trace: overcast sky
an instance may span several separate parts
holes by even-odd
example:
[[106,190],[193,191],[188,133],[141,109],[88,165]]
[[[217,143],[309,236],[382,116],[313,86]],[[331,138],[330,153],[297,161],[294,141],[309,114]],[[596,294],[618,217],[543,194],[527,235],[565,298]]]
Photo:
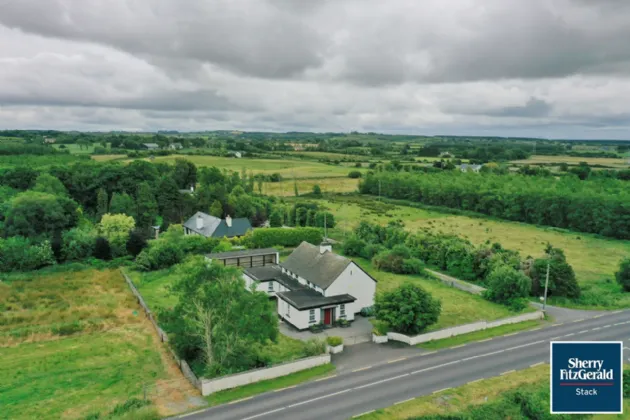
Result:
[[185,131],[227,129],[274,131],[371,131],[395,133],[541,136],[539,137],[630,139],[630,0],[167,0],[0,0],[0,128],[38,128],[92,130],[142,130],[175,129]]

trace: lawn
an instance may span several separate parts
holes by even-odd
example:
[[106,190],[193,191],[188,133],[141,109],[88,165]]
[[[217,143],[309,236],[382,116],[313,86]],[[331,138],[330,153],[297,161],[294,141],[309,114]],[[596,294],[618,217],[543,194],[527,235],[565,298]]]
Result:
[[62,149],[61,144],[54,144],[53,147],[59,150],[66,150],[73,154],[90,154],[94,152],[95,144],[85,145],[81,146],[77,144],[64,144]]
[[374,197],[358,196],[335,197],[323,202],[335,215],[339,230],[349,232],[362,220],[384,224],[393,220],[401,219],[409,231],[426,230],[459,235],[476,244],[500,242],[503,247],[519,251],[523,257],[530,256],[537,257],[541,256],[547,243],[564,250],[568,261],[574,268],[578,280],[582,285],[593,284],[601,284],[614,277],[614,273],[622,259],[630,255],[630,241],[615,240],[588,234],[565,231],[549,227],[542,227],[514,222],[495,220],[487,218],[456,215],[414,207],[378,202]]
[[[337,178],[307,179],[301,179],[297,181],[298,190],[299,194],[304,194],[311,193],[314,185],[319,185],[323,193],[344,193],[357,191],[359,180],[345,177]],[[287,180],[275,183],[269,182],[265,183],[263,187],[263,194],[275,196],[294,196],[294,184],[293,180]]]
[[352,168],[340,165],[329,165],[313,161],[293,159],[265,159],[233,158],[210,156],[186,155],[171,155],[167,156],[156,156],[153,162],[161,162],[172,163],[177,159],[183,158],[189,160],[199,167],[205,167],[214,166],[220,168],[239,172],[244,168],[249,172],[268,174],[277,173],[281,174],[283,178],[291,179],[296,178],[320,178],[346,176]]
[[161,415],[170,415],[178,411],[193,408],[186,403],[186,397],[194,397],[198,394],[183,377],[162,346],[140,309],[119,272],[115,270],[65,270],[63,266],[38,273],[27,273],[6,276],[0,284],[0,383],[0,398],[1,414],[11,419],[58,418],[79,419],[95,413],[107,414],[115,405],[133,398],[142,398],[146,389],[148,398],[154,400]]
[[400,420],[412,418],[417,416],[440,415],[454,414],[463,411],[471,405],[477,405],[496,400],[505,392],[527,386],[549,381],[549,365],[546,364],[508,374],[503,376],[491,378],[472,383],[437,394],[419,397],[407,402],[382,409],[361,417],[361,420]]
[[116,160],[125,159],[127,158],[127,155],[119,154],[107,154],[103,155],[92,155],[91,158],[96,161],[101,162]]
[[526,164],[533,165],[545,165],[557,163],[566,163],[569,165],[577,165],[581,162],[586,162],[590,165],[600,165],[617,169],[623,169],[629,167],[627,159],[617,158],[584,157],[564,156],[551,156],[533,155],[529,159],[513,161],[510,163],[522,165]]
[[401,275],[375,270],[368,261],[360,258],[353,258],[354,262],[358,264],[373,277],[377,280],[377,293],[395,288],[406,282],[410,282],[419,285],[427,291],[434,297],[440,299],[442,304],[442,310],[438,322],[427,329],[431,331],[484,320],[490,321],[515,315],[514,312],[509,311],[507,307],[490,302],[482,298],[448,286],[439,281],[419,276]]

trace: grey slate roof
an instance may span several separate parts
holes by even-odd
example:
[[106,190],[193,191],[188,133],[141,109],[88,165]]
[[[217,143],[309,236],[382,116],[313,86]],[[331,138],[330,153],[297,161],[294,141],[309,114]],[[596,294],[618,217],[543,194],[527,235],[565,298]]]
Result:
[[278,251],[274,248],[265,248],[263,249],[249,249],[233,251],[206,254],[206,257],[212,259],[221,259],[241,257],[248,257],[266,255],[278,253]]
[[[206,237],[227,237],[242,236],[248,231],[252,229],[251,223],[245,218],[236,218],[232,219],[232,226],[228,227],[226,221],[202,212],[197,212],[185,222],[183,226]],[[196,221],[198,216],[202,217],[204,221],[204,225],[202,229],[197,229]]]
[[143,145],[148,149],[159,149],[159,145],[155,143],[144,143]]
[[[286,287],[291,291],[303,289],[308,287],[301,284],[296,280],[284,273],[283,274],[279,265],[270,265],[268,266],[247,268],[243,272],[253,279],[260,282],[276,281]],[[317,291],[316,294],[322,296]]]
[[281,266],[323,289],[327,289],[347,267],[352,261],[348,259],[331,252],[325,252],[321,255],[319,246],[315,246],[306,242],[302,242],[289,256],[281,265]]
[[306,310],[331,305],[335,305],[354,302],[356,298],[348,294],[338,295],[326,297],[311,289],[307,288],[295,290],[294,291],[277,293],[278,298],[283,299],[294,307],[299,310]]

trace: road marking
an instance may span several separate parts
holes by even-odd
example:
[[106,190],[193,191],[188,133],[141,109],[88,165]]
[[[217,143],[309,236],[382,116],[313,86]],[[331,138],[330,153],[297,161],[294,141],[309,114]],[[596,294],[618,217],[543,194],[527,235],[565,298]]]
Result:
[[613,324],[615,326],[623,325],[627,323],[628,322],[621,322]]
[[394,405],[397,405],[405,403],[411,401],[412,401],[416,398],[409,398],[409,399],[401,401],[394,403]]
[[284,407],[277,409],[263,413],[258,414],[244,419],[242,420],[249,420],[260,417],[264,416],[281,411],[285,409],[285,407]]
[[538,366],[545,364],[544,362],[538,362],[540,363],[536,363],[529,366],[532,367],[532,368]]
[[518,334],[517,332],[513,333],[503,335],[503,337],[507,337],[512,336]]
[[602,326],[601,328],[603,329],[611,327],[612,325],[609,324],[609,325]]
[[551,325],[553,326],[560,326],[564,324],[562,323],[557,323],[555,324]]
[[387,363],[393,363],[398,362],[404,360],[408,359],[406,358],[408,357],[401,357],[401,358],[388,361]]
[[502,376],[513,373],[516,371],[514,370],[508,370],[510,371],[506,371],[502,373],[500,373],[500,376]]
[[373,366],[368,366],[366,367],[365,367],[353,370],[352,372],[357,372],[369,369]]
[[368,384],[353,388],[353,390],[356,390],[368,387],[390,381],[404,377],[409,376],[409,372],[405,374],[399,375],[398,376],[389,378],[374,382]]
[[600,330],[602,328],[600,327],[595,327],[597,328],[593,328],[592,331]]
[[480,342],[486,342],[491,340],[494,338],[488,338],[486,339],[477,341]]
[[316,379],[315,382],[326,380],[333,378],[334,378],[338,375],[330,375],[332,376],[323,377],[325,378]]
[[188,417],[204,412],[208,410],[209,409],[206,408],[192,412],[180,415],[175,417],[176,418],[178,419]]
[[574,333],[569,333],[571,334],[567,334],[562,337],[569,337],[574,335]]
[[450,348],[453,349],[460,348],[466,346],[466,344],[463,344],[456,346]]
[[432,394],[435,394],[443,392],[451,389],[450,387],[448,388],[446,388],[438,390],[433,392]]
[[341,391],[334,393],[322,396],[312,399],[293,404],[286,407],[287,408],[291,408],[302,405],[306,404],[326,398],[327,398],[345,393],[351,391],[351,389],[346,389]]
[[505,351],[506,350],[500,350],[498,351],[497,351],[480,355],[470,357],[463,359],[462,360],[462,361],[466,361],[478,358],[487,356],[501,353]]
[[577,333],[578,334],[582,334],[588,332],[588,330],[583,330]]
[[610,314],[617,314],[623,312],[623,310],[616,310],[618,311],[614,311]]
[[601,315],[597,315],[593,317],[594,319],[599,318],[600,318],[606,315],[607,314],[599,314]]
[[542,329],[542,327],[538,327],[536,328],[528,330],[530,331],[534,331]]
[[468,384],[470,384],[482,381],[483,380],[485,379],[483,378],[479,378],[481,379],[474,380],[467,383]]
[[249,396],[251,397],[248,397],[232,401],[226,404],[234,404],[239,403],[244,401],[249,400],[253,398],[253,396]]
[[351,418],[357,418],[374,412],[376,410],[370,410],[372,411],[368,411],[354,416]]
[[584,319],[583,319],[578,319],[571,322],[575,323],[584,321]]
[[430,352],[421,354],[420,356],[424,356],[434,354],[438,352],[436,351],[432,351]]
[[412,372],[409,374],[415,374],[431,370],[446,366],[457,363],[461,362],[458,360],[459,361],[454,361],[439,365],[423,369]]
[[294,386],[290,386],[283,388],[275,390],[274,391],[274,392],[278,392],[283,391],[289,389],[295,388],[298,385],[292,385]]
[[562,337],[563,336],[557,336],[552,338],[548,339],[551,341],[552,341],[556,340]]

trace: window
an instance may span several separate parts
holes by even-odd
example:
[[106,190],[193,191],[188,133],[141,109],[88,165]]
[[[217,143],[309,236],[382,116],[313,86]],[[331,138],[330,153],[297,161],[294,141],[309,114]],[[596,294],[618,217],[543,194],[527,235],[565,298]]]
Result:
[[309,323],[315,323],[315,310],[313,309],[312,308],[309,312]]
[[290,318],[290,307],[291,307],[287,302],[286,317],[289,318]]
[[345,304],[341,304],[340,307],[340,316],[341,318],[345,318],[346,317],[345,308]]
[[273,281],[270,281],[268,284],[268,292],[274,292],[274,286]]

